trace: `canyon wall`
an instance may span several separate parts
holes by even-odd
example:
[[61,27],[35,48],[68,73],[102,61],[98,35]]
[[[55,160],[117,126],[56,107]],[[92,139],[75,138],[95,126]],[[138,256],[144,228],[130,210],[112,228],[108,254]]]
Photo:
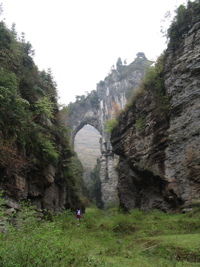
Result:
[[113,148],[113,152],[120,156],[118,168],[119,177],[118,188],[120,204],[123,208],[128,210],[138,208],[147,210],[151,208],[158,208],[165,211],[190,208],[193,204],[200,196],[200,84],[200,22],[196,21],[193,25],[191,22],[189,29],[182,37],[176,48],[172,47],[168,48],[164,56],[163,61],[164,66],[163,73],[165,91],[163,97],[169,101],[162,106],[158,96],[155,95],[155,91],[147,88],[137,97],[135,101],[129,109],[121,115],[118,125],[112,133],[111,141]]
[[32,58],[33,54],[32,45],[18,37],[16,31],[8,29],[4,21],[0,21],[0,193],[6,200],[7,207],[15,208],[19,207],[21,202],[28,200],[40,210],[50,210],[54,212],[69,208],[74,209],[82,204],[80,193],[80,187],[77,181],[77,172],[73,159],[74,153],[71,148],[66,127],[61,123],[57,98],[57,89],[51,71],[39,71]]

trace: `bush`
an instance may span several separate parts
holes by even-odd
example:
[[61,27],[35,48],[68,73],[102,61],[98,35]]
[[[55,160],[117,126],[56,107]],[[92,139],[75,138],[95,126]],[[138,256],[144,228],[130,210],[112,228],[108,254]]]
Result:
[[105,132],[110,133],[111,133],[114,128],[118,125],[118,121],[115,119],[109,119],[111,120],[107,120],[105,124]]
[[169,39],[169,46],[174,49],[179,46],[179,45],[184,33],[188,31],[191,26],[199,20],[200,6],[200,2],[198,1],[188,1],[187,3],[187,7],[183,5],[180,5],[176,11],[176,15],[173,20],[171,25],[168,30],[167,35]]

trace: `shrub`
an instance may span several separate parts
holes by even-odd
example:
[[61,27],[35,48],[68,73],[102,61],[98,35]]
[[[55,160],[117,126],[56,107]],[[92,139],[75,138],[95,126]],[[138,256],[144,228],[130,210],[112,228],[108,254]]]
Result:
[[180,44],[180,40],[181,40],[184,33],[187,32],[192,25],[199,20],[200,6],[200,2],[198,1],[187,1],[187,6],[181,5],[177,8],[176,13],[176,15],[173,20],[169,28],[167,34],[168,39],[169,37],[169,46],[173,48],[174,49]]
[[146,125],[146,122],[145,115],[142,115],[136,119],[136,121],[135,126],[138,131],[140,131],[144,129]]
[[105,126],[105,132],[110,133],[111,133],[114,128],[118,125],[118,121],[115,119],[110,119],[106,121]]

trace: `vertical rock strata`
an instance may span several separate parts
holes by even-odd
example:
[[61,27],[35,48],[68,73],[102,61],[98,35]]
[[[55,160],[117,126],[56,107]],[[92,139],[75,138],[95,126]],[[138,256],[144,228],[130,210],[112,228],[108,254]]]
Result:
[[169,190],[171,187],[176,194],[186,205],[191,203],[194,198],[200,197],[200,21],[193,26],[185,37],[179,49],[174,52],[168,50],[166,54],[165,73],[165,81],[167,90],[171,100],[171,107],[170,126],[168,132],[169,139],[166,151],[165,170],[165,175],[166,179],[169,183]]
[[49,210],[54,212],[68,208],[73,207],[73,199],[67,187],[66,182],[58,173],[56,168],[50,164],[42,170],[33,170],[29,173],[24,173],[23,175],[19,175],[15,174],[10,176],[4,176],[5,180],[2,179],[0,183],[0,188],[4,190],[6,202],[6,206],[14,208],[19,208],[19,202],[29,199],[34,206],[39,210],[43,209]]
[[157,101],[153,91],[146,90],[137,98],[137,102],[132,105],[127,111],[122,114],[119,125],[115,129],[112,134],[111,141],[114,153],[120,156],[118,168],[119,177],[118,188],[120,203],[122,207],[126,209],[141,208],[146,210],[150,208],[158,208],[166,211],[170,210],[174,210],[181,207],[189,207],[195,199],[200,198],[200,91],[200,23],[198,22],[183,36],[181,42],[175,52],[169,49],[166,51],[164,63],[164,71],[165,89],[169,97],[170,103],[169,115],[164,114]]

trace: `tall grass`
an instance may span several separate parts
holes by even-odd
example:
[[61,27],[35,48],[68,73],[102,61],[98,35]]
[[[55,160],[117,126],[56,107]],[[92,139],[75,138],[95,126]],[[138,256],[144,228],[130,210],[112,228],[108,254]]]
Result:
[[128,214],[119,213],[115,207],[104,211],[93,208],[88,208],[85,213],[80,224],[76,221],[75,214],[68,211],[53,217],[53,221],[39,220],[32,208],[23,207],[21,211],[11,216],[10,221],[7,225],[7,233],[0,233],[0,266],[5,267],[32,266],[30,267],[41,266],[93,266],[161,266],[200,266],[200,212],[196,211],[188,214],[166,214],[155,210],[150,212],[143,212],[135,210]]

